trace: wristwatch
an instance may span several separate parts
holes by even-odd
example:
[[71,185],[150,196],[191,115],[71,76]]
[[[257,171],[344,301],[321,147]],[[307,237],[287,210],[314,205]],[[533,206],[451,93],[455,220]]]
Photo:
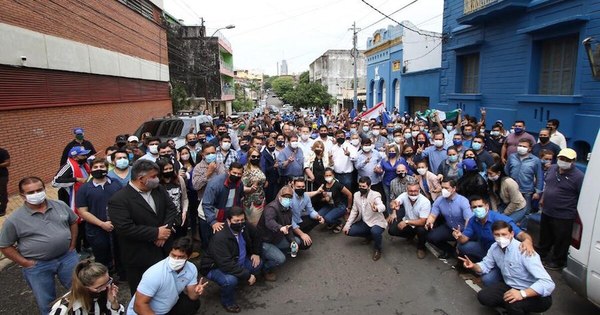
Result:
[[527,294],[525,290],[520,290],[520,294],[524,299],[527,298]]

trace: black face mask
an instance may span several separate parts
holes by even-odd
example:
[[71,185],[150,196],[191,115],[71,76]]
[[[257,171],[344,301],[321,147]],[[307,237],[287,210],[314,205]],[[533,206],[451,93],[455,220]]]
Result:
[[242,151],[248,151],[250,146],[247,144],[243,144],[245,145],[241,145],[240,148]]
[[405,157],[409,157],[413,156],[414,153],[410,152],[408,153],[404,153],[403,156]]
[[345,138],[336,138],[337,143],[341,145],[345,142]]
[[172,178],[174,175],[175,174],[174,171],[170,171],[166,172],[163,172],[163,177],[168,178]]
[[205,138],[201,138],[197,141],[201,144],[203,144],[207,141],[206,140]]
[[548,137],[539,137],[540,142],[542,143],[546,143],[548,142],[550,138]]
[[407,174],[408,173],[397,173],[398,177],[403,178],[405,178]]
[[328,137],[328,133],[321,133],[319,134],[321,138],[327,138]]
[[159,159],[164,159],[169,160],[171,159],[171,155],[169,154],[161,154],[160,156],[159,154]]
[[118,147],[122,147],[126,145],[128,143],[126,142],[118,142],[116,143]]
[[238,183],[241,178],[240,176],[234,175],[229,175],[229,181],[233,183]]
[[333,134],[335,133],[331,132],[327,134],[329,135],[328,136],[332,137],[335,135]]
[[230,223],[230,225],[229,225],[232,231],[237,232],[235,233],[240,233],[245,227],[245,223]]
[[96,179],[101,179],[107,176],[107,170],[92,170],[91,173],[92,177]]
[[277,146],[282,147],[285,145],[285,141],[276,141]]
[[267,149],[269,152],[273,152],[275,149],[275,147],[267,147]]
[[88,292],[90,296],[93,300],[98,299],[102,296],[105,295],[106,295],[106,290],[104,290],[100,292],[92,292],[88,290]]
[[224,132],[220,132],[218,133],[220,137],[222,137],[228,134],[226,131]]
[[198,142],[198,140],[193,140],[186,143],[191,147],[194,147]]
[[250,163],[253,165],[255,165],[255,166],[260,164],[260,158],[255,158],[257,159],[250,159]]
[[304,197],[303,196],[305,192],[305,189],[296,189],[294,190],[296,194],[300,197]]
[[367,195],[369,190],[368,188],[364,189],[366,188],[359,188],[360,193],[363,195]]

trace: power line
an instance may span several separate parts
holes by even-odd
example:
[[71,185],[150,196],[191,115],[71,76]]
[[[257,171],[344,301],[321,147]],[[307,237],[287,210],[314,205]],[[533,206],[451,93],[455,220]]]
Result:
[[443,36],[428,34],[423,32],[418,29],[415,29],[397,21],[388,15],[384,13],[370,4],[364,0],[360,0],[364,3],[388,19],[401,26],[416,33],[424,36],[431,37],[443,38]]
[[[419,0],[415,0],[405,5],[399,9],[389,14],[390,15],[392,15],[400,11],[417,2]],[[362,28],[362,30],[366,29],[386,19],[386,17],[384,17],[373,23],[367,26]]]

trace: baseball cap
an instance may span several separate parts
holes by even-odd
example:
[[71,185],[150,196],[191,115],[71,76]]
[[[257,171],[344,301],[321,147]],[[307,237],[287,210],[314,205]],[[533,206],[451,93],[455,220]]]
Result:
[[70,157],[74,157],[80,155],[86,155],[90,153],[90,150],[86,150],[85,147],[81,146],[76,146],[70,149],[72,150],[69,151],[69,155]]
[[466,159],[462,161],[462,162],[464,170],[468,171],[472,171],[477,170],[477,163],[475,160],[471,159]]
[[570,160],[574,160],[577,158],[577,154],[573,149],[569,148],[563,148],[559,153],[557,157],[564,157]]
[[503,121],[499,119],[500,120],[496,120],[495,123],[498,124],[503,125]]
[[139,142],[139,140],[137,136],[131,135],[133,136],[129,136],[127,140],[129,142]]
[[126,142],[126,136],[124,135],[118,135],[115,140],[115,142],[119,143],[120,142]]
[[80,127],[77,127],[73,129],[73,133],[76,134],[84,134],[84,129]]

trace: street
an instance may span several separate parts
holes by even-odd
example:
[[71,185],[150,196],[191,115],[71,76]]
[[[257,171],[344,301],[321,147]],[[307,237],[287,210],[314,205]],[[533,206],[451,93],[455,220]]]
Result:
[[[385,235],[382,259],[377,262],[371,260],[371,245],[361,245],[361,238],[352,238],[341,234],[335,235],[318,227],[312,232],[314,243],[312,248],[299,254],[297,258],[288,258],[288,263],[277,271],[278,282],[265,282],[260,276],[255,287],[244,287],[238,291],[237,298],[244,314],[364,314],[368,312],[376,314],[498,314],[495,310],[480,306],[473,291],[450,265],[437,259],[429,252],[424,260],[416,259],[416,244]],[[34,314],[36,310],[33,297],[21,274],[20,268],[13,264],[0,273],[0,314]],[[598,309],[588,301],[574,293],[565,283],[558,272],[550,272],[557,286],[553,294],[553,306],[546,314],[598,314]],[[217,286],[211,283],[203,296],[199,314],[226,314],[219,302],[219,291]],[[126,304],[129,300],[127,284],[120,283],[120,302]]]

